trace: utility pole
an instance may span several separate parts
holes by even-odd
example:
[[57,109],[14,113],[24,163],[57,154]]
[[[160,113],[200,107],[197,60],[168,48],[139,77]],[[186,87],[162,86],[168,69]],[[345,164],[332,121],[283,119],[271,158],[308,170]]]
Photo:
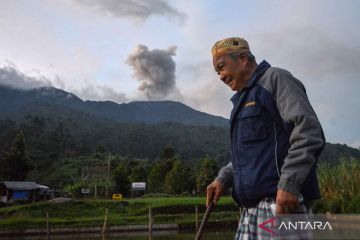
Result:
[[94,192],[94,198],[97,199],[97,183],[95,183],[95,185],[94,189],[95,187]]
[[106,182],[105,197],[106,198],[108,198],[108,189],[109,185],[108,187],[110,180],[110,152],[109,152],[107,165],[107,169]]

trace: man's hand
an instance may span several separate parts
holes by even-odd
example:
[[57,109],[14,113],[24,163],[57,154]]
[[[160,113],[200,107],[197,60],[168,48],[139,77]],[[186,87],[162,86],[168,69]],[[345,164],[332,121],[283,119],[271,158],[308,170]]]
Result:
[[284,190],[279,189],[277,190],[276,203],[276,214],[287,214],[295,211],[299,206],[299,198],[295,195],[289,192],[284,191]]
[[222,194],[224,189],[222,185],[219,181],[216,180],[207,186],[207,194],[206,203],[206,207],[208,207],[208,206],[213,199],[214,204],[216,205],[219,199],[221,194]]

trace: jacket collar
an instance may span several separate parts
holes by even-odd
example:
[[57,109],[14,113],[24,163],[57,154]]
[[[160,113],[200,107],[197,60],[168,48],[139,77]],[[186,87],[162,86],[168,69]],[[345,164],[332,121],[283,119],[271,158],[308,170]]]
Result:
[[233,105],[236,105],[242,92],[246,90],[248,88],[252,87],[256,82],[263,74],[267,69],[271,67],[271,65],[265,60],[263,60],[257,67],[255,71],[251,77],[246,83],[245,87],[240,91],[239,91],[232,96],[230,100],[232,101]]

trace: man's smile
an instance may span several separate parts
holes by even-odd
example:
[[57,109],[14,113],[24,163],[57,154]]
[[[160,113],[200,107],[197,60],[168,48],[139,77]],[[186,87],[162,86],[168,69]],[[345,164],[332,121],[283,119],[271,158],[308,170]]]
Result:
[[226,80],[225,78],[223,82],[228,85],[232,82],[233,78],[229,77],[226,78]]

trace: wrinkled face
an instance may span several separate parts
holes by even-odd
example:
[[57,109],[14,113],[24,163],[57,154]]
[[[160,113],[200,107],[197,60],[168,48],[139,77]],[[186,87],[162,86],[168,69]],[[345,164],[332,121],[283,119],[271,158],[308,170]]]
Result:
[[246,81],[245,76],[246,78],[245,72],[246,68],[247,58],[237,58],[236,60],[228,54],[220,56],[214,58],[213,61],[214,66],[215,70],[218,74],[220,76],[220,80],[230,87],[233,91],[237,91],[241,90],[244,86]]

